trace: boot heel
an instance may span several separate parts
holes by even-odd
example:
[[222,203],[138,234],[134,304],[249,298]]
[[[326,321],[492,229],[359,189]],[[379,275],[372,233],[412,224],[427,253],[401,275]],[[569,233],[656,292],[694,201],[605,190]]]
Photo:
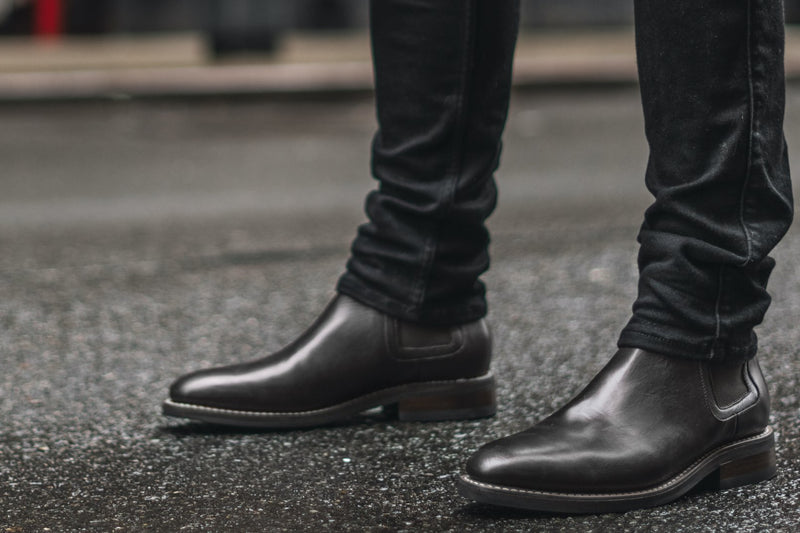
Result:
[[717,484],[719,489],[727,489],[754,483],[770,479],[776,475],[776,458],[774,446],[762,452],[725,463],[720,466],[717,472],[718,477]]
[[395,414],[400,421],[436,421],[480,418],[492,416],[496,413],[496,396],[494,378],[488,377],[473,381],[456,382],[436,387],[441,390],[430,390],[401,399],[394,405],[384,407],[387,413]]

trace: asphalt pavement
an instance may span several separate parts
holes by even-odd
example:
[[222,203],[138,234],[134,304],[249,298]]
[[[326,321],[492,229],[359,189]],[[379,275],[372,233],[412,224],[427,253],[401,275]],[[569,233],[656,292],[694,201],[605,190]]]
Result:
[[[170,381],[188,370],[252,358],[284,345],[305,328],[330,299],[356,225],[362,220],[362,198],[374,184],[368,174],[370,136],[376,125],[368,96],[284,101],[271,99],[137,100],[0,104],[0,531],[795,531],[800,519],[800,396],[798,392],[800,329],[800,239],[793,230],[774,253],[778,263],[770,286],[775,302],[760,332],[762,364],[773,395],[773,424],[777,434],[779,475],[770,482],[716,493],[698,492],[664,507],[613,515],[566,517],[506,511],[468,503],[456,493],[454,481],[468,455],[486,441],[525,428],[569,399],[609,359],[635,293],[636,231],[649,197],[641,180],[647,156],[636,88],[618,87],[599,90],[542,91],[515,94],[500,173],[500,204],[491,220],[493,265],[487,276],[495,338],[500,410],[492,420],[438,423],[397,423],[372,413],[336,427],[297,431],[238,431],[164,418],[159,409]],[[790,86],[787,134],[791,146],[800,145],[800,88]]]

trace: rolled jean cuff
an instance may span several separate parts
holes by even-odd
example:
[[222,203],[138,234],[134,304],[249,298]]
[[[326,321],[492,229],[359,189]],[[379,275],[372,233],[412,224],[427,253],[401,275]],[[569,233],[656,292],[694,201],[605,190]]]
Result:
[[422,308],[409,305],[393,298],[371,287],[349,271],[341,276],[337,285],[337,292],[355,299],[361,303],[395,318],[409,322],[434,326],[450,326],[468,323],[485,317],[487,313],[487,304],[484,295],[474,295],[462,300],[454,302],[444,302],[439,305]]
[[618,347],[623,348],[637,348],[669,356],[700,360],[731,361],[745,360],[754,357],[757,352],[757,335],[751,332],[749,337],[740,342],[723,339],[703,339],[691,340],[677,332],[672,334],[663,327],[655,325],[636,323],[632,320],[623,330],[618,341]]

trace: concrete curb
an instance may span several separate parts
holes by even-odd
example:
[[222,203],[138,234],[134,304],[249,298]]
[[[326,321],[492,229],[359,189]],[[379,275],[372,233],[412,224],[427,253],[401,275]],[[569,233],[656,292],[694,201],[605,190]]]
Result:
[[371,64],[364,62],[344,62],[340,63],[257,65],[209,66],[161,68],[140,68],[113,70],[106,69],[59,72],[25,72],[0,74],[0,100],[12,101],[109,98],[145,96],[180,96],[230,94],[318,93],[369,90],[372,86]]
[[[370,91],[373,87],[372,68],[369,62],[344,62],[338,63],[180,67],[174,68],[148,68],[54,72],[25,72],[0,74],[0,100],[12,101],[172,96],[271,94],[315,94]],[[636,71],[629,58],[624,56],[586,63],[532,60],[523,58],[516,62],[514,84],[519,87],[560,84],[579,84],[636,83]]]
[[[101,39],[93,44],[80,43],[81,50],[94,50],[109,57],[109,65],[68,64],[63,67],[38,67],[34,63],[31,71],[12,69],[0,73],[0,101],[26,101],[184,96],[314,94],[361,92],[373,90],[372,68],[368,56],[368,45],[363,35],[324,40],[317,37],[299,37],[290,48],[302,50],[273,60],[239,64],[209,64],[198,48],[198,44],[190,39],[154,43],[149,39],[135,45],[132,50],[144,51],[138,63],[134,59],[121,68],[110,66],[118,64],[121,51],[119,47],[112,54]],[[522,34],[516,54],[514,83],[516,87],[531,87],[563,85],[635,84],[637,79],[633,34],[629,27],[615,30],[563,33]],[[800,80],[800,30],[790,27],[787,32],[786,70],[788,80]],[[165,64],[157,62],[159,48],[175,63],[182,61],[188,64]],[[23,58],[25,47],[16,43],[16,54]],[[73,47],[71,58],[87,54],[76,54],[77,45],[67,44]]]
[[[269,56],[243,58],[247,63],[221,64],[212,62],[200,36],[194,35],[69,38],[50,44],[21,39],[0,41],[0,101],[24,101],[218,95],[326,94],[370,91],[374,87],[368,35],[363,32],[338,34],[291,34],[284,37],[278,52]],[[633,35],[630,27],[600,30],[522,33],[517,47],[514,83],[518,86],[562,84],[635,83],[636,75]]]

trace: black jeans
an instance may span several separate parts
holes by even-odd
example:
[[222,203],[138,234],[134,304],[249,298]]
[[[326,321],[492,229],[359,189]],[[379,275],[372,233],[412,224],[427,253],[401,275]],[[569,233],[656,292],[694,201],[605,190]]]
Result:
[[[639,291],[631,320],[621,333],[619,344],[682,357],[723,359],[753,356],[756,350],[754,326],[760,323],[769,304],[766,283],[775,262],[768,255],[792,222],[792,200],[786,150],[782,130],[784,99],[783,56],[783,5],[775,0],[636,0],[637,51],[646,130],[651,152],[645,182],[656,199],[646,213],[639,237]],[[389,314],[421,323],[452,324],[476,319],[486,314],[485,289],[478,277],[489,267],[485,221],[495,206],[496,194],[493,173],[497,166],[509,97],[511,65],[518,21],[517,0],[373,0],[371,10],[379,128],[373,147],[373,171],[380,187],[368,196],[366,206],[369,222],[360,228],[346,272],[339,281],[338,290]]]

